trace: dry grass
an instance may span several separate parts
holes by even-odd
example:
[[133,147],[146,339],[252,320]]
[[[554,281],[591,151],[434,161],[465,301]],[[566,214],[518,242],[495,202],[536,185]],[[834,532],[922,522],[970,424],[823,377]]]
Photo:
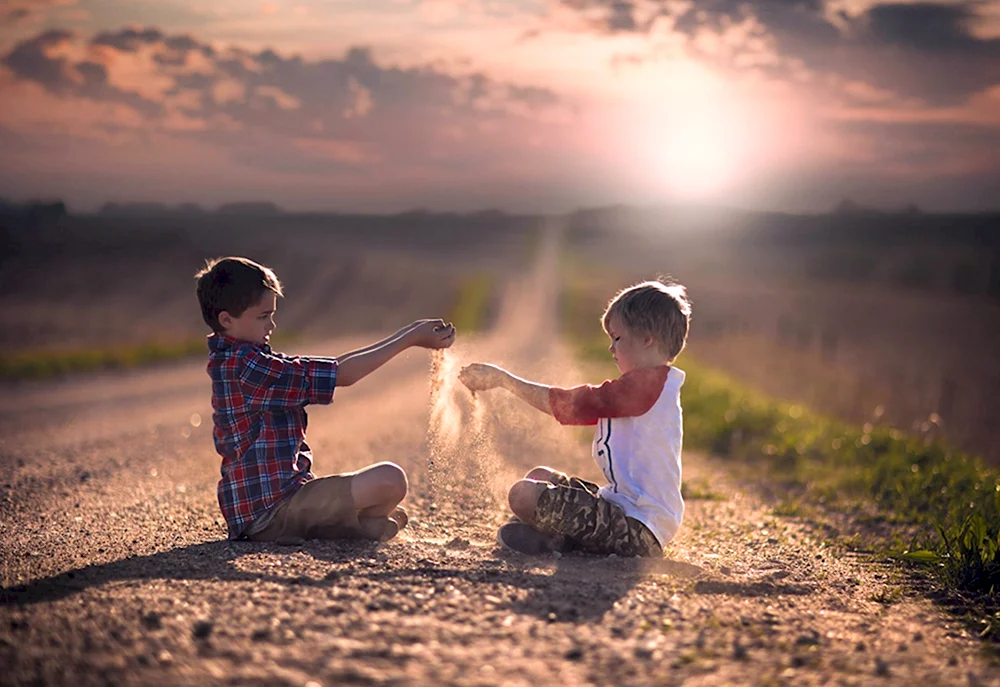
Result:
[[[1000,428],[992,420],[992,410],[1000,401],[1000,360],[994,353],[995,342],[1000,339],[1000,303],[990,297],[929,290],[894,288],[883,282],[851,283],[793,276],[796,266],[767,265],[760,254],[741,255],[722,244],[674,245],[670,240],[644,241],[634,235],[612,232],[592,233],[576,246],[581,263],[575,269],[598,281],[609,295],[628,282],[670,273],[688,286],[695,307],[689,344],[700,361],[722,368],[747,384],[776,397],[800,403],[851,422],[894,427],[917,435],[944,435],[950,443],[1000,465]],[[794,253],[783,258],[794,263]]]
[[454,218],[385,219],[340,217],[216,218],[127,218],[75,217],[58,226],[39,229],[4,227],[5,238],[12,248],[0,272],[0,306],[6,314],[0,342],[9,353],[3,376],[37,376],[109,365],[127,365],[189,354],[207,332],[197,305],[193,275],[209,257],[241,254],[273,267],[285,286],[277,318],[280,334],[309,339],[390,330],[419,317],[451,317],[457,309],[481,309],[490,297],[491,285],[521,269],[525,252],[535,243],[532,222],[510,218],[485,224],[482,220]]

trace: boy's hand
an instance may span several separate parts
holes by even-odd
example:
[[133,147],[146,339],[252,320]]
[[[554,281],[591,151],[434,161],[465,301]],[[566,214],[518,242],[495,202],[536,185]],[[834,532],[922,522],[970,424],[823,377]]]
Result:
[[498,387],[502,384],[504,378],[507,374],[503,369],[491,364],[481,363],[473,363],[462,368],[459,373],[459,380],[472,392],[483,391]]
[[434,349],[441,349],[450,347],[455,342],[456,332],[454,325],[438,319],[414,322],[406,335],[411,345]]

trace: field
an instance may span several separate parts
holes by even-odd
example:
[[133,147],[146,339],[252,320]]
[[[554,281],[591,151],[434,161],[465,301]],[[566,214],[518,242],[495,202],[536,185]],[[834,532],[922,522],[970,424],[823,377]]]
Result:
[[[738,341],[771,336],[783,311],[763,306],[796,303],[773,281],[770,299],[697,263],[622,228],[582,233],[572,219],[488,217],[313,218],[307,217],[156,219],[85,217],[29,235],[6,229],[2,303],[17,324],[8,327],[8,349],[26,354],[100,348],[110,340],[138,345],[202,337],[190,276],[208,255],[247,254],[275,267],[287,286],[278,317],[288,352],[340,353],[416,318],[472,309],[483,331],[461,331],[457,344],[440,358],[410,350],[325,407],[310,407],[309,437],[321,475],[392,459],[409,473],[411,525],[389,544],[309,541],[293,548],[226,541],[215,494],[219,462],[212,445],[209,398],[202,355],[136,368],[92,370],[75,375],[4,381],[0,405],[0,633],[0,684],[523,685],[550,684],[912,684],[1000,684],[998,662],[975,635],[981,628],[935,604],[930,583],[907,567],[858,544],[883,523],[816,508],[805,517],[786,507],[784,496],[707,451],[685,450],[685,525],[660,562],[579,556],[531,558],[505,552],[495,545],[495,528],[505,520],[505,486],[539,462],[595,478],[586,431],[564,427],[494,391],[473,399],[455,384],[454,370],[471,360],[488,360],[540,381],[565,385],[602,379],[608,367],[581,361],[564,327],[568,305],[586,303],[579,316],[596,330],[600,304],[618,286],[654,271],[673,272],[690,285],[697,313],[689,355],[732,365]],[[741,315],[751,306],[773,316],[774,328]],[[855,345],[838,339],[835,361]],[[814,300],[801,321],[817,322]],[[587,301],[568,299],[579,288],[589,293]]]
[[286,297],[279,306],[278,322],[285,335],[305,339],[395,328],[427,313],[448,314],[462,282],[470,277],[507,272],[532,250],[532,223],[514,218],[394,218],[360,217],[215,215],[125,217],[96,215],[70,218],[38,227],[0,220],[4,248],[0,276],[0,302],[9,319],[0,341],[12,355],[157,343],[172,344],[201,338],[206,331],[195,299],[193,274],[211,257],[241,254],[273,267],[284,284]]
[[620,212],[580,214],[575,218],[570,241],[579,262],[574,269],[596,283],[591,290],[611,292],[622,283],[666,273],[687,284],[695,306],[689,354],[767,393],[858,424],[871,423],[923,435],[944,436],[955,445],[1000,466],[1000,426],[992,420],[1000,400],[1000,358],[995,353],[1000,334],[1000,217],[785,217]]

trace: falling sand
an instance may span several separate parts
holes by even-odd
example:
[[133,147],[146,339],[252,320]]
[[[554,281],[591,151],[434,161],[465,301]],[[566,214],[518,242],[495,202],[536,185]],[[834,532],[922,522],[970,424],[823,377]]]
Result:
[[490,417],[480,395],[470,393],[457,377],[463,363],[449,350],[434,351],[431,358],[430,383],[430,401],[431,405],[427,438],[430,456],[428,466],[429,492],[433,501],[449,500],[464,501],[463,506],[472,510],[495,512],[506,501],[505,494],[510,481],[503,458],[496,449],[494,420]]

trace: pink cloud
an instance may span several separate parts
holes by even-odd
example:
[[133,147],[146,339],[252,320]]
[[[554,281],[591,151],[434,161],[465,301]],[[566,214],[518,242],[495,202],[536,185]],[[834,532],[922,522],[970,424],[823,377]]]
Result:
[[[88,40],[68,32],[50,32],[22,41],[2,58],[7,75],[3,90],[18,96],[21,115],[0,115],[0,125],[33,136],[59,132],[66,136],[121,145],[160,146],[171,140],[188,139],[228,157],[234,167],[253,169],[263,175],[338,177],[376,175],[381,179],[434,179],[441,183],[474,176],[495,176],[516,169],[520,175],[534,175],[540,167],[525,159],[529,139],[550,141],[551,145],[571,147],[572,137],[564,125],[572,116],[571,106],[550,90],[495,81],[479,73],[453,74],[426,67],[401,68],[380,64],[369,51],[355,47],[336,59],[309,60],[272,51],[250,52],[234,46],[208,45],[189,36],[165,34],[155,29],[136,27],[99,34]],[[470,133],[456,139],[456,130]]]

